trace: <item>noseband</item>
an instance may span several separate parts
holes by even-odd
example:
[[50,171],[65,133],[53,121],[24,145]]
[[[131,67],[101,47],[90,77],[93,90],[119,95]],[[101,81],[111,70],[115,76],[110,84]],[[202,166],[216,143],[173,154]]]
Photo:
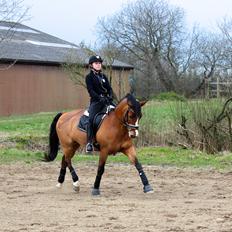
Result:
[[130,111],[133,111],[129,108],[126,113],[124,117],[122,122],[125,127],[129,130],[135,129],[136,130],[140,129],[138,128],[140,127],[129,123],[128,122],[128,115]]

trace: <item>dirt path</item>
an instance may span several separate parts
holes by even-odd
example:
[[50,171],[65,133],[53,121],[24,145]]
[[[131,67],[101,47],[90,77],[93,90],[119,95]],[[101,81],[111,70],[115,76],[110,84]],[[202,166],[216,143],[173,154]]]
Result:
[[79,194],[73,192],[69,172],[62,189],[57,189],[55,185],[59,169],[59,163],[39,163],[31,165],[21,164],[0,165],[0,231],[8,232],[17,231],[71,232],[103,232],[107,231],[120,232],[144,232],[161,232],[176,231],[197,232],[201,231],[214,232],[232,232],[232,173],[222,174],[214,171],[167,168],[148,166],[144,167],[151,184],[154,188],[154,193],[147,195],[142,192],[142,187],[136,171],[132,166],[114,165],[107,165],[102,182],[101,197],[94,197],[90,196],[90,188],[95,179],[96,169],[95,165],[76,165],[81,182],[81,190]]

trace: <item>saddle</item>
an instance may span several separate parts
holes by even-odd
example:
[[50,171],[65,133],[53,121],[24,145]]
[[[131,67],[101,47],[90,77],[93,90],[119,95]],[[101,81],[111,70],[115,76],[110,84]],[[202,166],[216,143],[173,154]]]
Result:
[[[93,123],[93,131],[95,135],[97,131],[100,128],[101,124],[103,121],[106,115],[107,115],[116,108],[114,107],[116,106],[110,105],[108,106],[107,106],[101,111],[95,115]],[[89,119],[89,112],[87,108],[84,113],[81,117],[79,122],[78,127],[81,131],[87,132],[87,128]]]

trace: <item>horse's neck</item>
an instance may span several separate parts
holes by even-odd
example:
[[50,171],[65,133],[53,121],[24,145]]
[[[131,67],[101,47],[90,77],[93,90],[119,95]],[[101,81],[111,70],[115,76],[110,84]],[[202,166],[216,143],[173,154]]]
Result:
[[127,109],[128,109],[127,100],[125,99],[123,100],[116,106],[115,111],[115,115],[117,118],[118,119],[121,121],[123,121],[123,118],[125,114]]

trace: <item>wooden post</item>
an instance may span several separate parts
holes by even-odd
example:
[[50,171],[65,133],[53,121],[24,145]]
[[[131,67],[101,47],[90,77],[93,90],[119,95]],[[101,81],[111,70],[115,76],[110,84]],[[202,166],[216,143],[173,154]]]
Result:
[[217,78],[217,98],[220,98],[220,82],[218,81],[220,81],[218,76]]
[[205,78],[205,98],[208,99],[209,99],[209,79],[207,78]]

